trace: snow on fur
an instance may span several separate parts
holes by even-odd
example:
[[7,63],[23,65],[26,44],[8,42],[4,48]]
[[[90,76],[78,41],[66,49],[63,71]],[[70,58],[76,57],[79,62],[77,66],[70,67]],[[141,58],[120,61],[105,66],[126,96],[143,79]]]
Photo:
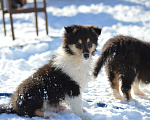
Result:
[[[100,37],[99,43],[98,50],[96,54],[95,59],[96,60],[105,42],[110,38],[118,34],[129,35],[133,36],[145,41],[150,41],[149,37],[150,33],[150,16],[149,18],[150,10],[150,1],[146,0],[140,1],[142,0],[107,0],[103,1],[95,0],[88,0],[84,1],[78,0],[74,1],[70,0],[69,1],[55,0],[47,0],[47,8],[49,31],[49,35],[46,37],[44,15],[42,12],[38,14],[39,36],[36,36],[35,27],[35,19],[33,13],[27,14],[17,14],[13,15],[14,24],[14,28],[16,40],[12,41],[11,35],[11,31],[9,21],[9,15],[5,14],[7,35],[8,36],[4,37],[3,30],[2,17],[0,17],[0,85],[0,93],[10,93],[14,92],[17,86],[24,80],[34,73],[36,69],[42,66],[47,63],[52,56],[56,50],[61,44],[61,38],[63,34],[64,30],[63,26],[68,26],[74,24],[89,24],[98,26],[102,28],[102,33]],[[86,115],[90,117],[93,120],[103,120],[107,119],[112,120],[116,119],[123,120],[132,120],[130,119],[142,120],[140,119],[146,120],[150,119],[150,92],[148,91],[150,86],[141,86],[141,88],[147,96],[139,96],[133,95],[133,100],[127,102],[122,100],[118,100],[114,99],[110,86],[105,73],[104,68],[99,74],[98,78],[94,82],[89,82],[88,86],[86,90],[83,94],[83,106],[87,111]],[[50,120],[81,120],[79,117],[69,111],[64,111],[57,114],[55,118],[50,118]],[[22,117],[15,114],[1,114],[0,117],[1,120],[31,120],[30,118]],[[0,104],[7,104],[11,100],[7,97],[0,97]],[[104,103],[108,106],[104,107],[98,107],[97,103],[100,102]],[[31,119],[38,120],[45,120],[40,117],[35,117]],[[23,7],[28,7],[32,6],[30,2]],[[42,6],[40,1],[37,6]],[[116,107],[118,108],[120,107],[124,109],[116,109]],[[0,12],[0,16],[2,16],[2,12]]]

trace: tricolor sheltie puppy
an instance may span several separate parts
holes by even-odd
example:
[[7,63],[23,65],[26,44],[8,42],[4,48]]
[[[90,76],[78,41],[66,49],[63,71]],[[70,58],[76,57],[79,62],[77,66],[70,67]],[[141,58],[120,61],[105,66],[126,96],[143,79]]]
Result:
[[11,96],[11,100],[9,104],[5,106],[1,106],[0,113],[6,112],[9,113],[15,113],[22,116],[30,116],[28,117],[38,116],[45,117],[45,118],[53,116],[52,112],[57,112],[61,110],[65,109],[65,107],[61,105],[61,102],[66,101],[69,103],[73,113],[79,116],[83,120],[89,120],[91,119],[84,115],[82,107],[82,93],[88,82],[91,78],[92,69],[91,68],[92,57],[96,49],[98,37],[101,33],[101,28],[93,26],[81,25],[74,25],[65,27],[65,31],[63,39],[62,45],[57,51],[54,57],[50,61],[49,63],[44,66],[40,68],[30,77],[21,83],[14,94]]
[[122,84],[121,89],[123,93],[124,98],[126,98],[128,100],[132,98],[131,95],[131,87],[133,87],[133,92],[138,95],[144,95],[141,90],[140,92],[139,86],[139,82],[143,83],[148,84],[150,83],[150,43],[146,42],[144,42],[135,38],[127,36],[123,36],[121,35],[110,39],[110,40],[105,43],[105,45],[104,45],[99,58],[95,66],[94,72],[94,76],[97,77],[98,74],[101,69],[101,68],[105,63],[105,67],[107,75],[111,85],[112,90],[113,88],[113,93],[116,99],[122,99],[122,97],[119,91],[119,80],[121,80]]

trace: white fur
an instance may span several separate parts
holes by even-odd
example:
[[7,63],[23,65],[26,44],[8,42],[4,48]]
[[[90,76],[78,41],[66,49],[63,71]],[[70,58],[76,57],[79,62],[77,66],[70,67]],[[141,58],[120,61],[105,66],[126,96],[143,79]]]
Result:
[[113,91],[113,94],[116,99],[123,99],[123,98],[120,93],[120,92],[115,89],[111,90]]
[[91,119],[84,115],[82,107],[82,93],[85,88],[86,87],[89,80],[91,80],[92,67],[91,66],[92,61],[91,56],[89,59],[85,60],[80,57],[76,55],[70,55],[65,52],[62,48],[61,46],[57,51],[56,54],[56,58],[55,56],[53,66],[57,68],[61,68],[63,72],[70,76],[71,78],[79,84],[80,88],[80,92],[81,94],[77,97],[71,98],[67,98],[68,101],[71,105],[72,110],[76,115],[80,116],[82,120],[89,120]]
[[47,99],[43,104],[43,110],[46,111],[54,112],[55,113],[65,110],[67,108],[65,106],[58,104],[60,105],[54,106],[50,105]]
[[71,106],[70,106],[72,110],[74,113],[75,114],[79,116],[82,120],[90,120],[90,118],[89,117],[84,115],[84,112],[82,106],[83,106],[82,103],[82,95],[81,93],[78,97],[74,97],[74,98],[67,97],[67,99],[69,103]]
[[56,113],[49,111],[44,111],[44,118],[48,118],[53,117],[53,119],[56,115]]
[[139,95],[144,96],[145,95],[139,88],[139,82],[134,82],[132,86],[133,91],[135,95]]
[[56,53],[56,57],[54,58],[54,62],[53,66],[57,68],[61,68],[65,74],[66,73],[68,75],[75,81],[80,85],[81,89],[81,91],[83,91],[85,87],[86,87],[89,80],[91,80],[91,76],[92,68],[91,66],[92,60],[91,58],[87,59],[88,60],[80,59],[82,58],[76,55],[70,55],[65,52],[62,48],[61,46]]

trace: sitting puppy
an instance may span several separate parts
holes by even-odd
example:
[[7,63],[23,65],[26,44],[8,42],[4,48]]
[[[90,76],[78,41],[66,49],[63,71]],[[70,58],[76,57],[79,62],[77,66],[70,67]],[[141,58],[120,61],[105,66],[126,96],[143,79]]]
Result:
[[101,33],[101,28],[93,26],[79,25],[73,25],[71,26],[65,27],[65,31],[62,46],[57,50],[56,55],[52,58],[50,62],[44,66],[40,68],[30,77],[21,83],[14,94],[11,96],[11,100],[9,104],[5,106],[0,106],[0,113],[6,112],[9,113],[17,113],[18,115],[31,117],[35,116],[39,116],[47,118],[56,116],[51,112],[57,112],[66,108],[60,104],[64,101],[68,101],[71,106],[72,111],[77,115],[83,120],[91,120],[86,116],[84,115],[82,107],[82,93],[88,82],[91,78],[92,69],[91,65],[92,61],[92,56],[96,50],[97,43],[98,37]]
[[121,89],[125,98],[127,98],[127,100],[131,99],[131,85],[133,85],[133,89],[134,93],[140,95],[144,95],[139,89],[138,83],[141,82],[146,84],[150,83],[150,43],[144,42],[135,38],[127,36],[122,36],[122,35],[109,39],[111,40],[107,41],[103,47],[101,54],[95,66],[94,73],[93,73],[96,78],[98,74],[101,69],[101,68],[105,63],[106,72],[111,85],[112,90],[113,88],[113,93],[116,99],[122,99],[122,97],[119,92],[119,80],[121,80],[122,84]]

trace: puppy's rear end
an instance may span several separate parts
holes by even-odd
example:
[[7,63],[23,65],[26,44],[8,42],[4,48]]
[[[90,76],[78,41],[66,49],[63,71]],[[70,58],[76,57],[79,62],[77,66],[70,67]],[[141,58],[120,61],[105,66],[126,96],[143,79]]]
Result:
[[112,88],[114,96],[118,99],[122,99],[122,96],[120,95],[119,88],[119,80],[123,81],[122,82],[121,90],[122,90],[124,97],[128,99],[128,100],[131,99],[131,86],[136,77],[138,72],[139,72],[140,56],[140,50],[142,42],[132,37],[126,36],[118,36],[111,39],[107,42],[106,43],[103,48],[100,56],[97,62],[93,73],[96,78],[98,74],[104,64],[105,64],[106,72]]

